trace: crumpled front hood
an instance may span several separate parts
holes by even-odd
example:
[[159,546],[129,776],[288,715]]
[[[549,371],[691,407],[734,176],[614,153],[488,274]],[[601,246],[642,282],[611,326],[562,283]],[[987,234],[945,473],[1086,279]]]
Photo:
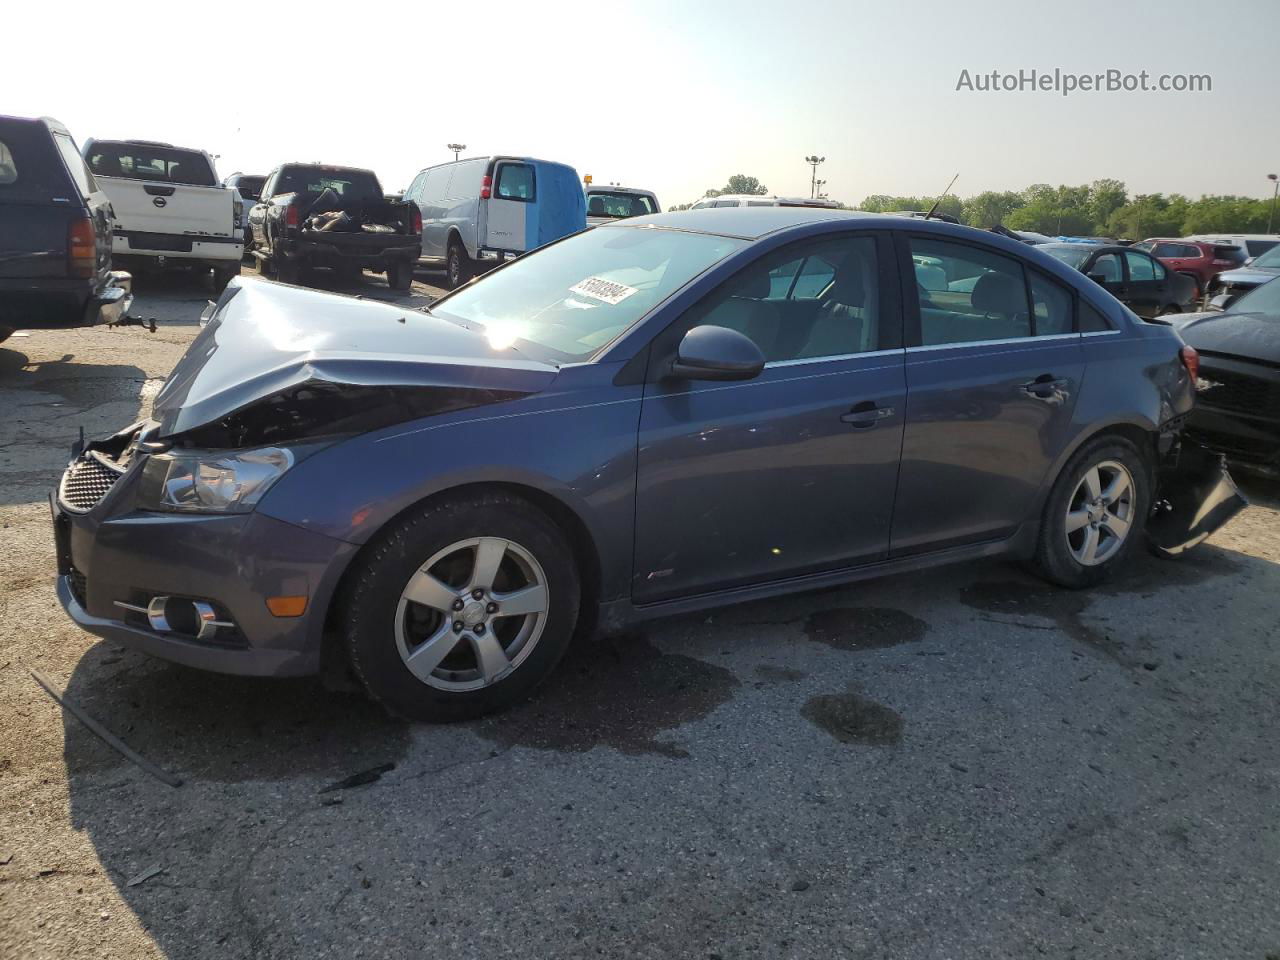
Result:
[[1187,344],[1202,352],[1235,356],[1280,366],[1280,316],[1259,313],[1235,313],[1227,311],[1187,314],[1171,317],[1178,332]]
[[444,388],[452,392],[473,390],[487,398],[540,392],[557,376],[555,366],[525,359],[511,349],[493,349],[484,335],[420,311],[245,277],[231,281],[214,316],[179,361],[154,403],[153,416],[159,422],[158,437],[168,437],[223,419],[258,402],[310,384],[376,388]]

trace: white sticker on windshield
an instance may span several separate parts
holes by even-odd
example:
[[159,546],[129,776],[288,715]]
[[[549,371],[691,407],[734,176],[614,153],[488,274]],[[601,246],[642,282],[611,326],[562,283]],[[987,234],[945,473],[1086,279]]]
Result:
[[595,277],[589,277],[570,288],[571,292],[613,305],[617,304],[638,292],[637,288]]

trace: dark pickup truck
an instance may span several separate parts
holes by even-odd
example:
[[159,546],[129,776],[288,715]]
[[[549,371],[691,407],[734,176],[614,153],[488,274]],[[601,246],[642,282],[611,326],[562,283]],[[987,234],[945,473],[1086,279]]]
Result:
[[420,256],[422,220],[416,204],[386,198],[375,174],[367,169],[295,163],[280,166],[268,176],[259,201],[248,214],[255,248],[251,252],[259,260],[263,273],[287,282],[296,282],[304,270],[318,267],[332,269],[352,280],[365,269],[385,273],[392,289],[407,290],[411,284],[414,266]]
[[112,230],[111,205],[86,166],[68,130],[55,120],[0,116],[0,342],[19,329],[70,327],[121,320],[132,302],[130,274],[111,270]]

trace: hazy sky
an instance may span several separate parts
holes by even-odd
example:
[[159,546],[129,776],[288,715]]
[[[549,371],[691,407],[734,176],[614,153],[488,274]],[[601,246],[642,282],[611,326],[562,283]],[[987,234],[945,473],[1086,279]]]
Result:
[[[664,205],[690,201],[736,172],[758,176],[774,193],[809,194],[808,153],[827,156],[820,172],[832,197],[854,203],[871,193],[933,194],[958,172],[957,194],[1118,177],[1134,192],[1270,194],[1266,173],[1280,170],[1280,102],[1273,68],[1280,31],[1280,3],[1240,0],[1227,8],[1192,2],[910,0],[906,2],[550,2],[231,4],[216,0],[143,9],[17,0],[6,8],[0,75],[0,111],[53,116],[67,124],[76,138],[151,138],[217,153],[219,173],[262,172],[290,159],[372,166],[388,190],[403,188],[420,167],[451,158],[446,142],[465,142],[468,155],[508,152],[565,161],[597,180],[653,188]],[[1211,74],[1210,93],[957,93],[959,72],[1054,70]]]

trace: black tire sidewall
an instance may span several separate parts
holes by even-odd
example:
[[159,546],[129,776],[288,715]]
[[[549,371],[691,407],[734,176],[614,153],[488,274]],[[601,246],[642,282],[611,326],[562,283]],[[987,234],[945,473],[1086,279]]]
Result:
[[[1136,544],[1145,539],[1145,522],[1151,507],[1152,475],[1150,466],[1131,442],[1120,436],[1104,436],[1086,443],[1068,462],[1061,472],[1046,502],[1042,517],[1035,559],[1036,570],[1048,580],[1068,588],[1083,588],[1099,583],[1106,579],[1131,556]],[[1126,540],[1114,556],[1095,566],[1083,566],[1071,554],[1063,520],[1071,498],[1087,470],[1108,459],[1123,463],[1132,476],[1135,487],[1134,519]]]
[[[450,288],[455,289],[469,281],[469,257],[459,241],[455,239],[450,241],[447,253],[446,270],[446,275]],[[455,258],[457,266],[454,270]]]
[[[355,562],[343,605],[341,624],[352,666],[372,696],[396,714],[414,719],[446,722],[477,717],[520,701],[552,671],[570,644],[579,612],[580,581],[571,546],[552,521],[530,504],[513,497],[498,494],[452,499],[423,507],[399,521],[370,544]],[[549,610],[542,634],[526,660],[496,683],[476,691],[451,692],[431,687],[417,679],[405,666],[397,648],[395,616],[401,593],[410,576],[432,555],[450,544],[478,536],[502,537],[520,545],[536,558],[548,580]]]

